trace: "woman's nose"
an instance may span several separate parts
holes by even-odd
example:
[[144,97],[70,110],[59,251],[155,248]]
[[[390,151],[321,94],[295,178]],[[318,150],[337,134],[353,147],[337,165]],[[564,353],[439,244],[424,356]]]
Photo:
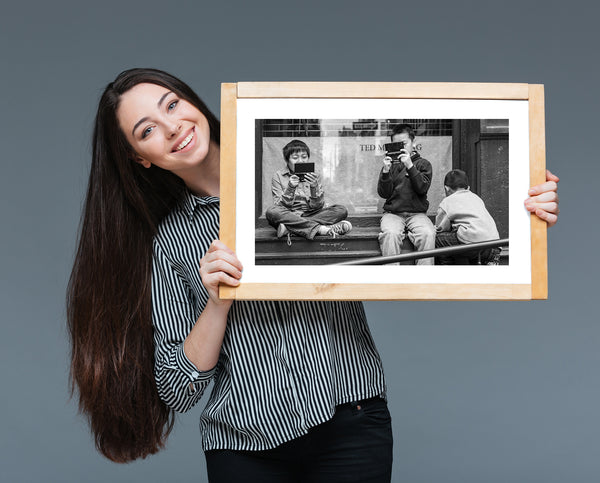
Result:
[[178,121],[172,121],[167,123],[167,131],[168,137],[172,138],[173,137],[177,135],[181,130],[182,127],[180,122]]

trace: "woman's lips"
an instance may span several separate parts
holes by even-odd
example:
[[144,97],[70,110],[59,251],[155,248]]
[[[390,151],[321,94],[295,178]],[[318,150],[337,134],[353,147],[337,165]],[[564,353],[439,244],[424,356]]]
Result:
[[194,140],[195,140],[195,131],[193,127],[190,132],[180,141],[178,143],[175,147],[172,152],[180,152],[184,150],[192,145]]

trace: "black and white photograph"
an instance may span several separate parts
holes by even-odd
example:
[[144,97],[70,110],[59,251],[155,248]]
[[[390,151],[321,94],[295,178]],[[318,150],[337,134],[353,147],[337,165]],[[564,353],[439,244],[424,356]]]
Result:
[[256,119],[256,145],[255,259],[257,265],[314,265],[348,263],[363,264],[367,263],[417,265],[509,265],[509,212],[508,208],[509,168],[509,119],[362,119]]

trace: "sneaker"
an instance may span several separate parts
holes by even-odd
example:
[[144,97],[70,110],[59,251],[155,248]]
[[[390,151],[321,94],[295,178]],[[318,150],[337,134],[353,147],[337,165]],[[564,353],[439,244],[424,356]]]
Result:
[[277,232],[277,237],[280,238],[284,237],[284,236],[289,234],[289,231],[285,225],[286,224],[281,223],[278,225]]
[[352,230],[352,226],[350,222],[346,220],[333,224],[330,228],[328,234],[334,238],[339,235],[344,235],[348,233]]

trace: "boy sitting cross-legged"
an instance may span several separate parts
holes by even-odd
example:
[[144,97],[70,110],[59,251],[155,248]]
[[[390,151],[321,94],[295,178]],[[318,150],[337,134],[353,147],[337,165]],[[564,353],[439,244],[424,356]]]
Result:
[[290,233],[312,240],[317,235],[331,236],[344,235],[352,229],[351,223],[345,220],[348,214],[347,209],[341,205],[324,206],[324,195],[319,176],[314,173],[305,173],[302,181],[296,172],[294,167],[299,163],[307,163],[310,157],[310,151],[307,145],[299,140],[294,140],[283,147],[283,156],[287,167],[273,173],[272,184],[273,205],[266,210],[266,218],[270,225],[277,229],[277,236],[282,237]]

